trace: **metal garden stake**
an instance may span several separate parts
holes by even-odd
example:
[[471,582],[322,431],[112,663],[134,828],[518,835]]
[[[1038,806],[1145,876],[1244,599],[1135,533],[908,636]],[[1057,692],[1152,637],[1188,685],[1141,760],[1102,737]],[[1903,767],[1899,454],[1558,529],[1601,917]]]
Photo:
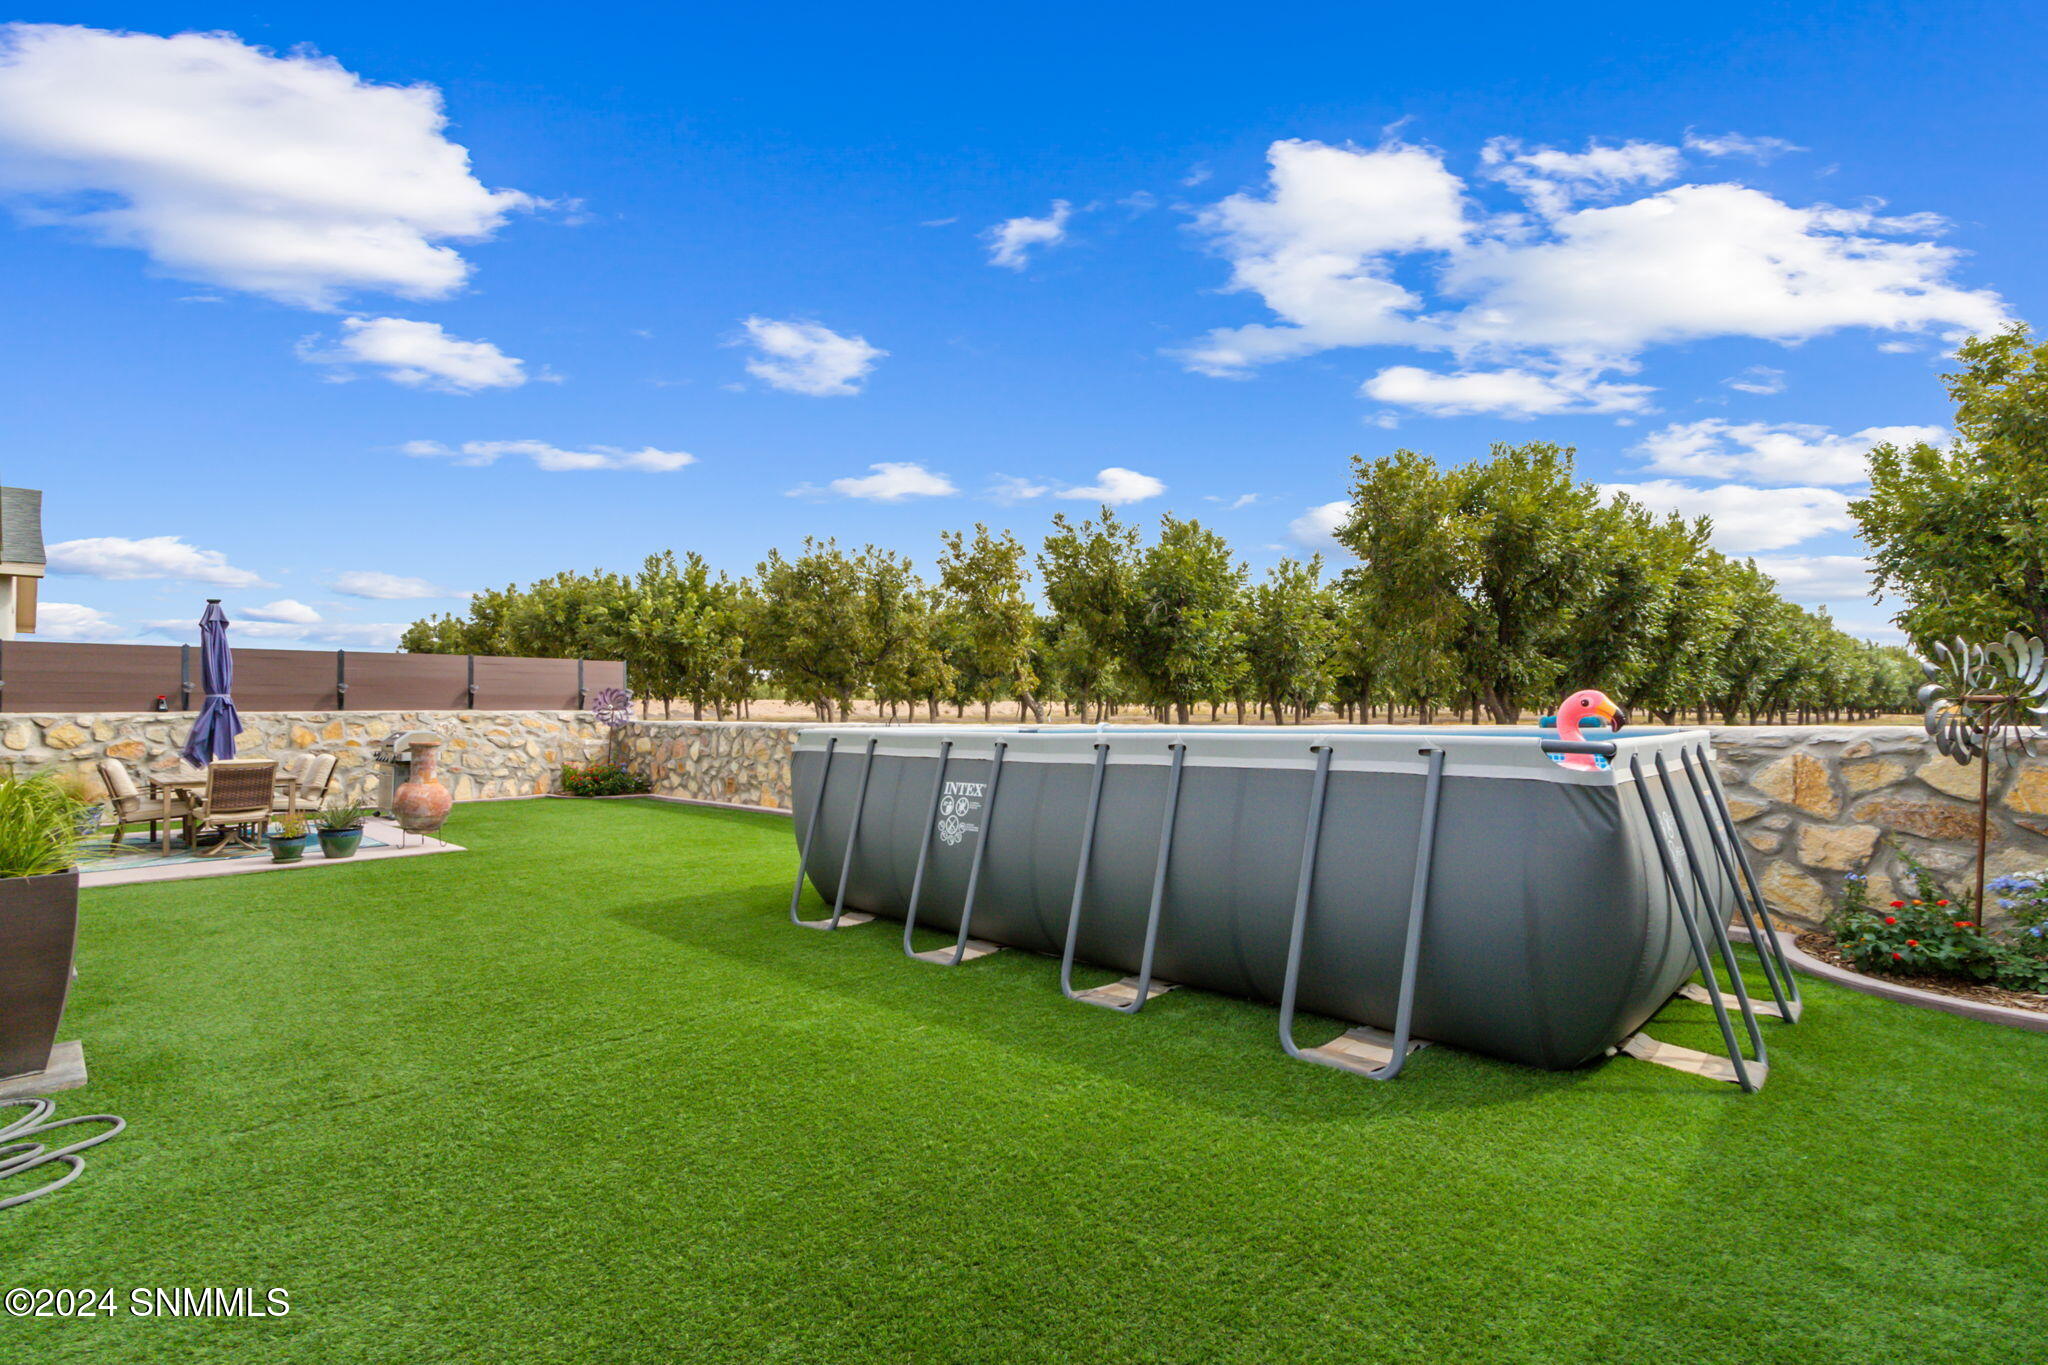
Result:
[[2009,633],[2002,644],[1934,643],[1935,660],[1921,664],[1928,681],[1917,694],[1924,708],[1924,723],[1938,750],[1965,767],[1974,759],[1980,760],[1979,809],[1974,910],[1979,932],[1983,933],[1990,765],[1994,757],[2011,767],[2026,753],[2048,715],[2048,649],[2040,638]]

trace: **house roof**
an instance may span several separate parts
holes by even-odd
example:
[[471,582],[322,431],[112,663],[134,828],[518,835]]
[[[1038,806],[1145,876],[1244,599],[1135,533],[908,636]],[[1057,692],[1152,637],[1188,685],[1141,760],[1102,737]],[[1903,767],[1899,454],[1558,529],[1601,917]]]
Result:
[[46,562],[41,513],[42,491],[12,487],[0,487],[0,563],[41,565]]

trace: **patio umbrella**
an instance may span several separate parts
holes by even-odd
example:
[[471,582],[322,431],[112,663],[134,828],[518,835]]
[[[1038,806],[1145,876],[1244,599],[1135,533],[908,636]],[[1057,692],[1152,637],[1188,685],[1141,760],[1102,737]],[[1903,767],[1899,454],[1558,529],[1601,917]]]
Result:
[[215,759],[235,757],[235,736],[243,729],[231,695],[233,660],[226,633],[229,623],[217,599],[210,599],[200,621],[202,683],[206,696],[181,755],[191,766],[203,768]]

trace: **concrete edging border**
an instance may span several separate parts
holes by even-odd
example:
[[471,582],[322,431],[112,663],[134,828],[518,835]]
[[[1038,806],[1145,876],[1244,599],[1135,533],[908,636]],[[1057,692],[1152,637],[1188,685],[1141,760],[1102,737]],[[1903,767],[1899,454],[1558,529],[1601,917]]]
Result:
[[[1775,931],[1789,961],[1802,973],[1861,993],[1958,1016],[2048,1034],[2048,1013],[1948,996],[1850,971],[1813,957],[1799,948],[1793,935]],[[1739,924],[1730,926],[1730,937],[1748,942],[1748,932]]]

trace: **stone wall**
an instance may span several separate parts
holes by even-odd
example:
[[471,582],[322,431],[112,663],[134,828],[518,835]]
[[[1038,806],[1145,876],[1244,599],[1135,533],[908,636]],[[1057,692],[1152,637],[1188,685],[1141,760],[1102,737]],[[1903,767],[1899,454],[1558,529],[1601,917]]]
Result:
[[[373,804],[380,790],[383,768],[371,757],[378,742],[397,732],[426,729],[443,737],[439,772],[457,801],[543,794],[557,789],[561,765],[602,755],[604,735],[588,713],[572,711],[464,711],[404,712],[243,712],[237,757],[276,757],[307,750],[337,754],[335,798]],[[190,713],[21,714],[0,716],[0,760],[26,772],[77,765],[88,771],[101,756],[123,760],[140,776],[176,770],[194,718]]]
[[627,726],[624,738],[628,766],[649,780],[655,794],[697,800],[786,810],[790,808],[790,758],[797,735],[805,725],[739,721],[640,721]]
[[[1908,886],[1897,850],[1902,847],[1961,890],[1973,879],[1977,767],[1963,768],[1937,754],[1918,727],[1727,727],[1712,730],[1724,783],[1767,898],[1778,915],[1791,922],[1814,923],[1827,911],[1850,872],[1868,876],[1875,896],[1891,900],[1897,887]],[[782,809],[789,808],[789,756],[802,723],[646,721],[628,728],[629,761],[662,795]],[[2048,866],[2048,762],[2028,761],[2015,770],[1993,767],[1991,873]]]
[[[1963,767],[1937,753],[1918,727],[1743,727],[1713,731],[1728,796],[1773,910],[1789,919],[1810,924],[1826,913],[1850,873],[1868,876],[1873,899],[1890,900],[1912,883],[1897,850],[1903,849],[1940,875],[1950,890],[1973,894],[1979,765]],[[2015,768],[1992,764],[1988,875],[2048,865],[2048,762],[2027,759]]]

